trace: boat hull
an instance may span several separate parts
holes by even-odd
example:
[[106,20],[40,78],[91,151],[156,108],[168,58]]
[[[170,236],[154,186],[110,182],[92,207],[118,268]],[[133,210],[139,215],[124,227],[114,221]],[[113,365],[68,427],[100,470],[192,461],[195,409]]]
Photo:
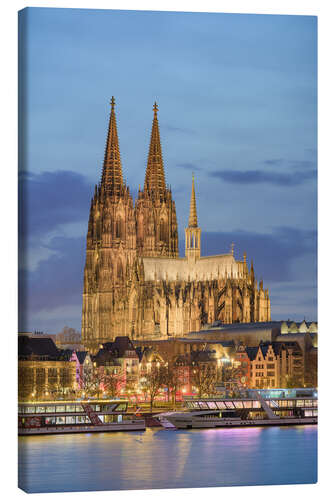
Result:
[[185,419],[178,417],[169,417],[166,419],[161,420],[161,424],[163,425],[163,420],[167,420],[170,425],[164,425],[167,428],[173,427],[179,429],[188,429],[211,428],[245,427],[270,426],[296,425],[317,424],[317,417],[293,418],[263,419],[244,420],[238,419],[206,419],[208,420],[200,419]]
[[47,427],[27,428],[19,428],[18,435],[34,435],[57,434],[91,433],[92,432],[108,432],[131,431],[139,431],[146,430],[145,420],[137,420],[132,422],[124,423],[117,423],[98,425],[88,425]]

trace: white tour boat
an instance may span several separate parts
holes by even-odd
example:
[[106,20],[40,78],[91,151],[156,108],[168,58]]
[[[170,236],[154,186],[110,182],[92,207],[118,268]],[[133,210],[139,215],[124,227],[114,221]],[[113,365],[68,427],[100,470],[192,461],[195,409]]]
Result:
[[161,424],[168,429],[188,429],[203,428],[257,426],[313,424],[317,424],[317,389],[299,388],[301,389],[249,389],[245,391],[238,397],[185,398],[186,410],[163,413],[157,416]]
[[18,408],[18,434],[23,435],[94,432],[124,431],[137,430],[145,430],[146,426],[144,419],[139,419],[132,415],[127,414],[128,400],[114,399],[89,399],[85,400],[73,400],[69,401],[65,400],[30,402],[20,402]]

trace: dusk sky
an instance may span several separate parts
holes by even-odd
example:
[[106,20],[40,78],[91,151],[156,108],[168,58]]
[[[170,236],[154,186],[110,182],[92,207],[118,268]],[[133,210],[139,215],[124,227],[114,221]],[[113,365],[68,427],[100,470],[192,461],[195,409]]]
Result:
[[166,180],[171,185],[177,211],[180,251],[184,255],[184,229],[188,218],[192,171],[195,175],[199,225],[202,230],[202,254],[229,253],[231,243],[235,242],[235,255],[239,260],[246,250],[249,264],[253,258],[256,275],[270,291],[272,319],[317,320],[317,22],[316,17],[57,9],[30,8],[21,12],[21,83],[26,105],[21,108],[20,181],[22,212],[20,259],[20,331],[40,330],[56,334],[66,325],[80,330],[85,242],[91,196],[101,174],[110,107],[110,96],[115,95],[118,132],[124,177],[135,199],[139,184],[143,185],[155,99],[159,106],[159,120]]

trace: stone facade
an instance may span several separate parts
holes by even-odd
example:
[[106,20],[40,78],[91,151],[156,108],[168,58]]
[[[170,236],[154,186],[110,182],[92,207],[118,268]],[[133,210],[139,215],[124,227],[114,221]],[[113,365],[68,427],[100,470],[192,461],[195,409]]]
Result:
[[144,187],[139,190],[135,204],[123,178],[116,123],[114,99],[112,97],[110,118],[101,183],[96,188],[91,203],[88,226],[83,296],[82,325],[82,339],[84,346],[95,352],[100,344],[111,340],[120,335],[128,335],[131,339],[164,338],[171,336],[181,336],[191,331],[197,331],[206,323],[219,320],[224,323],[270,321],[270,303],[268,291],[264,289],[262,281],[258,285],[254,274],[253,263],[249,272],[245,253],[243,260],[237,261],[234,256],[233,247],[229,254],[201,257],[201,230],[198,226],[194,182],[193,178],[189,223],[185,231],[186,252],[184,258],[178,256],[178,230],[175,204],[170,187],[166,186],[157,114],[157,106],[155,102],[150,145]]

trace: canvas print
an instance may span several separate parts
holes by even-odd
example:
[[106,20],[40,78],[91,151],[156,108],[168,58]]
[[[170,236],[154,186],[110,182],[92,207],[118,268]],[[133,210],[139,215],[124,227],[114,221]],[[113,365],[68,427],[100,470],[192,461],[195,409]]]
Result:
[[317,18],[309,16],[28,8],[19,12],[19,279],[18,386],[19,487],[28,493],[107,490],[129,490],[315,483],[317,479]]

